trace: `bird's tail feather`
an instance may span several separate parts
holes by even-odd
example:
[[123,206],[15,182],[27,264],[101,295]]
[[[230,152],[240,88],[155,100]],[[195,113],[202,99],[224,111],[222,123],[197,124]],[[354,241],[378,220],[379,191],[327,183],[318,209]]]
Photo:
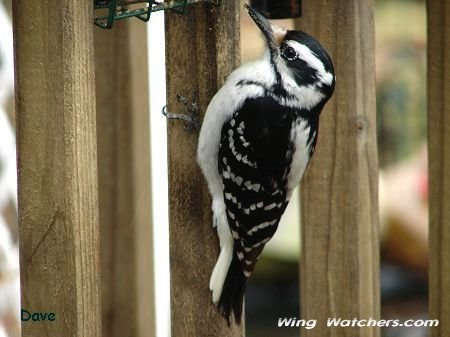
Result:
[[247,277],[243,273],[240,263],[236,255],[234,254],[224,282],[218,305],[220,311],[225,318],[230,322],[231,311],[234,313],[236,324],[240,324],[243,306],[243,301],[244,293],[247,281]]
[[217,304],[221,295],[224,284],[226,277],[228,269],[229,270],[232,259],[233,253],[233,244],[231,241],[231,244],[227,244],[222,247],[220,254],[212,273],[210,280],[209,287],[212,292],[212,299],[215,304]]

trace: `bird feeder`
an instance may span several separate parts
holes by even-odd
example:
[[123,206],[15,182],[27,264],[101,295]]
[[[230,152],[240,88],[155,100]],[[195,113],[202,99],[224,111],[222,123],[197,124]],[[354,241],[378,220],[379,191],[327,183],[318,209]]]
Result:
[[114,21],[134,17],[146,22],[149,21],[151,13],[168,9],[176,11],[183,14],[188,6],[195,3],[204,2],[212,3],[218,6],[221,2],[221,0],[172,0],[165,1],[149,0],[93,0],[95,13],[99,13],[94,19],[94,24],[102,28],[107,29],[112,28]]
[[262,14],[269,19],[283,19],[300,17],[302,13],[301,10],[301,0],[251,0],[251,6]]

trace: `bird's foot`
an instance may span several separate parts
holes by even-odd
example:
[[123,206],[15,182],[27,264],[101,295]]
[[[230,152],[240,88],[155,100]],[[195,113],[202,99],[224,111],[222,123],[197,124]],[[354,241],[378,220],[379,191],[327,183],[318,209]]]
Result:
[[186,114],[172,113],[167,111],[167,106],[163,107],[162,114],[169,119],[179,119],[185,121],[185,130],[190,132],[195,130],[195,132],[199,130],[201,126],[200,117],[200,110],[198,106],[195,93],[193,95],[192,101],[180,94],[177,94],[177,101],[183,104],[186,110]]

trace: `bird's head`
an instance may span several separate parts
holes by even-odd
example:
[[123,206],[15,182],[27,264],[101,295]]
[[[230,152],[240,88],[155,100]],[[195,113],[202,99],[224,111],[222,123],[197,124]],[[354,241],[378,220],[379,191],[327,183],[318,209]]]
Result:
[[250,15],[264,35],[269,52],[271,62],[278,78],[276,81],[281,83],[284,90],[293,95],[298,91],[310,91],[315,92],[319,101],[325,101],[330,98],[334,90],[335,79],[333,63],[329,55],[319,42],[314,38],[306,33],[301,31],[287,30],[272,23],[261,14],[252,8],[246,5]]

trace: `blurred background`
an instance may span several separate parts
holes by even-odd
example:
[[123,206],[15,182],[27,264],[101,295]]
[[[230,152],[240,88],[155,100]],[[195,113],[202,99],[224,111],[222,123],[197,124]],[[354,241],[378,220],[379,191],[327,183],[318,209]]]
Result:
[[[383,319],[422,319],[427,317],[427,274],[428,258],[427,254],[428,236],[426,127],[426,20],[425,1],[403,0],[377,0],[375,12],[376,30],[376,65],[378,144],[380,171],[379,181],[381,240],[381,292],[382,304],[381,315]],[[275,236],[268,244],[248,285],[246,295],[246,324],[249,337],[298,336],[299,328],[277,328],[278,317],[295,317],[299,311],[299,262],[300,250],[299,201],[292,200]],[[242,13],[242,62],[258,57],[263,47],[258,30],[248,16]],[[382,328],[382,335],[386,337],[428,336],[427,328],[397,328]],[[286,27],[293,27],[293,21],[280,19],[277,23]]]
[[[376,59],[378,144],[380,168],[381,279],[382,319],[427,319],[427,299],[428,235],[426,127],[426,26],[425,0],[376,0]],[[0,337],[19,337],[19,274],[17,240],[17,212],[16,195],[12,50],[12,38],[10,16],[11,0],[0,0],[0,250]],[[247,288],[246,305],[247,337],[298,336],[298,328],[277,328],[278,317],[298,317],[300,296],[299,284],[300,227],[298,199],[293,199],[273,240],[269,243]],[[243,11],[241,31],[242,63],[257,58],[262,53],[263,43],[258,29]],[[427,328],[398,328],[383,328],[382,335],[386,337],[427,336]],[[163,103],[152,101],[152,105],[158,112],[152,114],[152,133],[157,122],[160,132],[165,130],[163,117],[158,113]],[[276,23],[291,28],[293,23],[289,20],[281,20]],[[161,33],[163,20],[155,20],[154,24]],[[163,153],[154,151],[153,156],[164,162]],[[167,330],[159,329],[158,337],[167,337]],[[156,241],[155,249],[160,249]]]

